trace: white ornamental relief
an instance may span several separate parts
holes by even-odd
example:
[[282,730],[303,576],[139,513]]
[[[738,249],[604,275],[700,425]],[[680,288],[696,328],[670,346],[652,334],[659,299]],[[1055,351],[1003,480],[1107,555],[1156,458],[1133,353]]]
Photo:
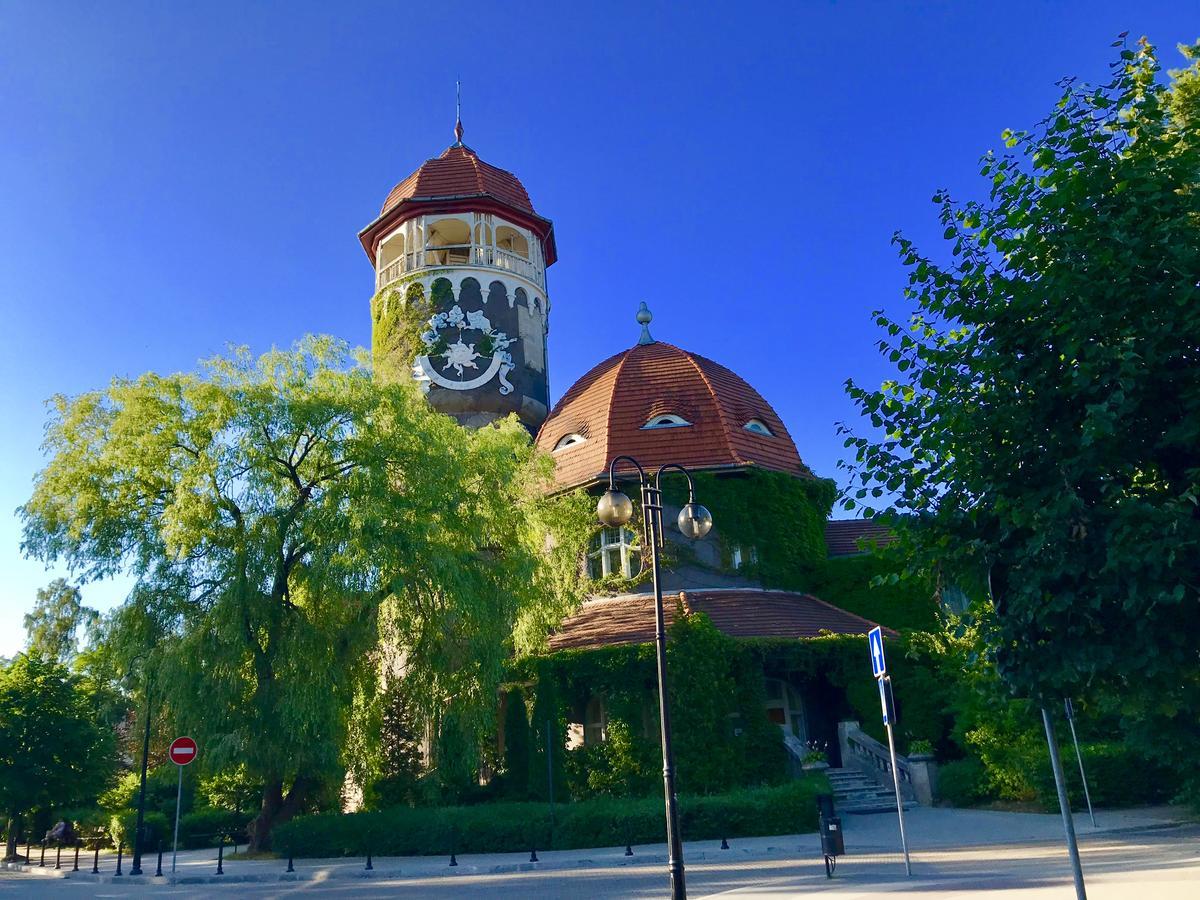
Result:
[[515,390],[507,377],[514,367],[509,349],[513,341],[505,333],[494,329],[482,309],[465,312],[457,303],[449,311],[433,315],[421,337],[426,353],[417,357],[414,366],[414,375],[427,391],[431,383],[452,390],[469,390],[484,386],[494,377],[498,377],[500,394],[506,395]]

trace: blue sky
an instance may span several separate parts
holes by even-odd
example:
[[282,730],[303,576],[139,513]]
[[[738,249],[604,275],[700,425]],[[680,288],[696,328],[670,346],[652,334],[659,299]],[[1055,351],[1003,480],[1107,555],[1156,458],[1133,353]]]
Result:
[[[452,141],[454,80],[463,79],[465,139],[486,160],[520,175],[540,213],[554,220],[560,257],[549,273],[551,387],[555,398],[595,362],[635,341],[637,302],[650,303],[656,336],[717,359],[749,379],[779,410],[806,460],[819,474],[836,477],[841,450],[834,423],[854,416],[841,386],[848,376],[874,385],[888,374],[873,348],[872,308],[897,305],[905,276],[888,241],[898,227],[930,248],[941,239],[929,197],[941,185],[961,196],[981,194],[976,161],[1005,127],[1029,125],[1050,110],[1063,74],[1102,80],[1116,33],[1147,34],[1174,67],[1174,44],[1200,37],[1200,3],[611,3],[74,3],[9,1],[0,6],[0,417],[0,655],[21,645],[20,617],[52,574],[20,556],[14,508],[27,498],[37,468],[46,397],[104,386],[111,376],[186,369],[232,342],[263,349],[322,331],[367,345],[372,272],[355,234],[374,217],[391,186]],[[85,586],[85,601],[104,608],[121,599],[122,585]]]

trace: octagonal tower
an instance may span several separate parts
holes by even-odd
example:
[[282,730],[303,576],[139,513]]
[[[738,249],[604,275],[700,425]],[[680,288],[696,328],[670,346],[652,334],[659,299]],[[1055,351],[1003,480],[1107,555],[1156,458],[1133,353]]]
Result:
[[486,163],[464,142],[461,121],[455,127],[455,142],[437,158],[429,160],[390,191],[378,218],[360,232],[360,240],[375,269],[376,294],[372,302],[373,345],[377,366],[392,371],[411,372],[435,407],[468,427],[479,427],[514,412],[534,434],[548,413],[548,372],[546,352],[549,307],[545,270],[557,259],[551,222],[536,213],[524,187],[515,175]]

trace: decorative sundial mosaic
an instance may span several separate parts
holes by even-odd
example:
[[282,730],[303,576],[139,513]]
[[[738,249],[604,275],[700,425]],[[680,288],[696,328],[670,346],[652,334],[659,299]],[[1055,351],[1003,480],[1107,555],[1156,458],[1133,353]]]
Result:
[[513,368],[512,358],[508,350],[513,341],[503,332],[494,329],[482,310],[464,312],[457,303],[447,312],[435,314],[428,322],[428,328],[421,336],[426,352],[415,360],[414,373],[427,389],[430,383],[452,390],[470,390],[484,386],[494,377],[498,378],[500,394],[507,395],[513,391],[513,386],[506,378]]

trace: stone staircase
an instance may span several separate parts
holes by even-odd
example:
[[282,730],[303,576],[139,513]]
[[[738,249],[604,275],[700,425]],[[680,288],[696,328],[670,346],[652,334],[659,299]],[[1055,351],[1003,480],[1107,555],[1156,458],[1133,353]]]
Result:
[[[830,768],[823,773],[828,777],[834,797],[835,810],[840,814],[857,814],[896,811],[894,787],[882,785],[862,771],[852,768]],[[906,800],[903,805],[906,810],[918,805],[914,800]]]

